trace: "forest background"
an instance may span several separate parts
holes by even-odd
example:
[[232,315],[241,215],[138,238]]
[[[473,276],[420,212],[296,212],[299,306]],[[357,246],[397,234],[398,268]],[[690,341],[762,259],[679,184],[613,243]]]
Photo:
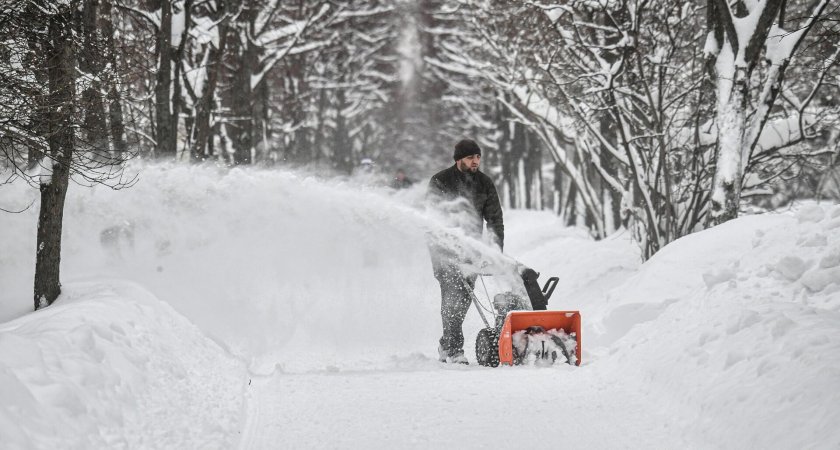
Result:
[[[34,298],[35,309],[53,302],[60,292],[59,271],[64,199],[70,183],[128,188],[138,180],[122,171],[130,159],[243,167],[288,168],[333,177],[352,176],[371,166],[384,183],[400,168],[419,183],[451,163],[452,144],[465,137],[476,139],[484,150],[484,170],[494,178],[506,208],[552,209],[569,225],[583,226],[600,239],[621,228],[630,230],[647,259],[676,238],[735,218],[739,213],[777,208],[799,198],[840,199],[838,104],[840,96],[840,5],[826,0],[575,0],[559,2],[514,0],[1,0],[0,13],[0,183],[27,181],[41,190]],[[21,205],[0,205],[6,215],[20,210]]]

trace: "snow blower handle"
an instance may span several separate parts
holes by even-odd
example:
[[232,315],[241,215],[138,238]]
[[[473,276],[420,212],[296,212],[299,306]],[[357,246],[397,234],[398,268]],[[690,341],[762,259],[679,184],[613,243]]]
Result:
[[[469,292],[473,303],[481,318],[487,328],[491,327],[489,323],[476,296],[473,289],[465,279],[464,284],[465,289]],[[483,284],[483,278],[482,281]]]
[[546,282],[542,290],[546,303],[553,293],[559,281],[559,277],[550,277]]

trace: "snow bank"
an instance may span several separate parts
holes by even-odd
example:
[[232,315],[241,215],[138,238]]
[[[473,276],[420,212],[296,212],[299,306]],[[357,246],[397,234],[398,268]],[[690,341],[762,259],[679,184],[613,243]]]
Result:
[[840,273],[840,206],[809,205],[790,213],[744,217],[676,241],[643,265],[639,273],[609,294],[607,311],[595,328],[601,331],[588,340],[609,346],[594,364],[603,364],[620,374],[636,376],[648,392],[666,393],[673,403],[662,406],[680,412],[681,425],[706,437],[711,445],[721,448],[760,448],[835,447],[840,445],[840,388]]
[[242,392],[247,379],[241,364],[227,355],[195,327],[169,307],[138,286],[122,282],[90,282],[67,285],[57,303],[48,308],[0,325],[0,434],[3,448],[231,448],[238,440],[243,403]]

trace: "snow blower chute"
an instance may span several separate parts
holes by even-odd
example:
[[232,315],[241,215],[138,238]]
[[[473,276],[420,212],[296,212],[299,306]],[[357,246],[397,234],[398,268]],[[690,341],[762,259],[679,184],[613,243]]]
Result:
[[491,326],[482,311],[482,307],[473,292],[472,299],[486,327],[479,332],[476,341],[476,355],[479,365],[495,367],[500,364],[515,365],[525,364],[548,365],[561,362],[579,366],[581,361],[581,317],[579,311],[546,311],[547,303],[560,279],[551,277],[541,290],[537,281],[539,274],[530,268],[523,268],[520,273],[533,310],[529,310],[524,299],[510,292],[498,294],[492,300],[496,326]]

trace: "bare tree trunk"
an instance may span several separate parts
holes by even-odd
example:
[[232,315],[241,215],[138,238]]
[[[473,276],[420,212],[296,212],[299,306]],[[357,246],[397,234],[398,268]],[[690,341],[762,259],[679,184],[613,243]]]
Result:
[[170,133],[168,136],[167,148],[170,148],[172,153],[177,157],[177,145],[178,125],[183,102],[181,91],[181,73],[183,66],[183,62],[186,43],[188,39],[191,20],[192,4],[193,0],[185,0],[182,6],[184,9],[184,25],[179,44],[174,54],[175,65],[172,80],[173,84],[171,101],[172,105],[170,120]]
[[350,147],[350,141],[345,118],[342,114],[342,110],[346,107],[345,93],[343,89],[338,89],[336,94],[337,98],[336,106],[336,125],[335,129],[333,154],[335,167],[342,172],[349,174],[352,173],[353,168],[352,157],[352,150]]
[[577,226],[577,185],[574,183],[570,183],[565,202],[565,224],[568,226]]
[[211,131],[210,117],[213,109],[213,103],[225,53],[228,30],[227,26],[219,24],[219,44],[218,49],[210,44],[207,70],[207,79],[204,85],[196,110],[196,115],[193,135],[194,139],[191,145],[192,153],[191,157],[193,161],[203,161],[211,154],[210,149],[212,136]]
[[325,122],[325,116],[328,105],[326,90],[321,89],[319,93],[317,119],[317,124],[314,137],[312,151],[310,158],[312,162],[319,162],[323,153]]
[[509,160],[508,165],[510,172],[508,175],[511,188],[511,206],[517,208],[525,208],[526,194],[527,189],[524,185],[524,171],[522,170],[523,158],[526,151],[526,137],[525,128],[523,124],[519,122],[512,122],[513,132],[509,150],[506,155]]
[[[621,193],[617,191],[608,183],[603,183],[606,194],[610,199],[610,209],[604,211],[604,214],[610,214],[612,223],[614,227],[606,231],[611,232],[615,231],[622,222],[621,215]],[[600,145],[600,164],[608,175],[618,178],[618,172],[620,164],[609,152],[602,143]],[[601,120],[599,124],[599,129],[602,135],[615,142],[614,134],[607,120]],[[628,222],[623,224],[627,226]]]
[[253,99],[251,103],[251,115],[253,127],[252,131],[255,150],[254,153],[255,162],[265,162],[268,156],[269,151],[268,144],[269,131],[268,126],[268,107],[267,102],[269,98],[269,90],[268,85],[263,79],[253,90]]
[[97,29],[99,10],[99,0],[84,0],[82,16],[82,32],[83,38],[82,47],[79,52],[79,67],[80,71],[89,75],[91,80],[90,85],[82,92],[81,99],[82,111],[84,115],[82,130],[85,139],[83,143],[101,162],[109,159],[109,150],[108,129],[106,121],[106,114],[102,94],[102,84],[101,79],[103,74],[104,62],[101,57],[102,47]]
[[[309,89],[306,85],[304,70],[306,62],[305,58],[301,56],[290,56],[290,65],[287,76],[290,80],[289,85],[289,94],[293,96],[294,100],[290,106],[291,112],[289,116],[294,124],[301,124],[305,122],[307,113],[303,102],[300,98],[302,94]],[[296,163],[306,163],[310,162],[314,159],[310,134],[310,128],[301,125],[294,133],[294,138],[289,148],[284,149],[285,158]],[[317,119],[322,121],[322,116]],[[323,113],[319,109],[319,115]]]
[[228,129],[233,131],[230,137],[234,151],[233,158],[234,165],[249,164],[253,162],[252,154],[254,147],[254,125],[253,108],[254,94],[251,84],[252,76],[259,63],[258,50],[248,37],[255,12],[251,0],[243,0],[244,4],[235,28],[237,34],[230,42],[231,50],[236,62],[236,71],[233,75],[230,103],[233,117]]
[[122,103],[117,85],[117,61],[113,35],[114,34],[113,25],[111,18],[112,6],[111,0],[103,0],[100,17],[102,33],[104,40],[105,50],[111,67],[110,71],[107,75],[107,89],[108,111],[111,139],[118,159],[122,161],[127,150],[127,146],[125,138],[125,128],[124,124]]
[[52,304],[61,292],[60,276],[61,243],[64,203],[69,182],[70,164],[74,149],[74,131],[73,124],[74,114],[73,101],[75,97],[75,52],[71,26],[74,7],[70,5],[49,18],[48,54],[46,60],[49,82],[48,140],[52,171],[50,179],[42,181],[40,186],[41,198],[37,235],[36,267],[34,281],[34,306],[36,310]]
[[[500,136],[498,142],[499,159],[501,168],[503,186],[500,190],[503,205],[507,207],[515,207],[515,197],[516,199],[514,178],[512,175],[514,165],[510,156],[512,143],[511,142],[511,124],[508,119],[509,115],[506,108],[497,101],[495,118],[497,126],[500,132]],[[507,100],[509,100],[509,95],[505,94]]]
[[[30,51],[26,52],[24,61],[28,67],[32,67],[33,76],[40,86],[49,86],[48,66],[45,61],[49,40],[44,38],[38,33],[28,33],[27,42]],[[49,120],[48,114],[49,95],[42,92],[33,93],[33,102],[34,108],[32,130],[33,134],[40,136],[49,136],[48,126]],[[27,167],[34,168],[45,156],[42,146],[36,145],[30,145],[27,157]],[[40,11],[36,2],[31,2],[27,9],[27,14],[33,17],[39,17]]]
[[172,118],[173,114],[171,97],[172,79],[172,46],[171,32],[172,28],[172,9],[170,0],[159,0],[160,10],[160,27],[158,31],[156,48],[158,59],[158,70],[156,75],[155,98],[156,126],[156,145],[155,149],[156,157],[175,157],[175,148],[172,144],[175,132],[172,126]]
[[542,149],[540,145],[539,137],[532,131],[526,130],[527,150],[524,157],[525,161],[526,207],[529,209],[542,209],[543,205],[542,192],[542,176],[541,172],[542,156]]
[[562,164],[555,162],[553,172],[553,184],[552,188],[553,200],[553,210],[556,215],[561,215],[563,210],[563,183],[564,173]]

